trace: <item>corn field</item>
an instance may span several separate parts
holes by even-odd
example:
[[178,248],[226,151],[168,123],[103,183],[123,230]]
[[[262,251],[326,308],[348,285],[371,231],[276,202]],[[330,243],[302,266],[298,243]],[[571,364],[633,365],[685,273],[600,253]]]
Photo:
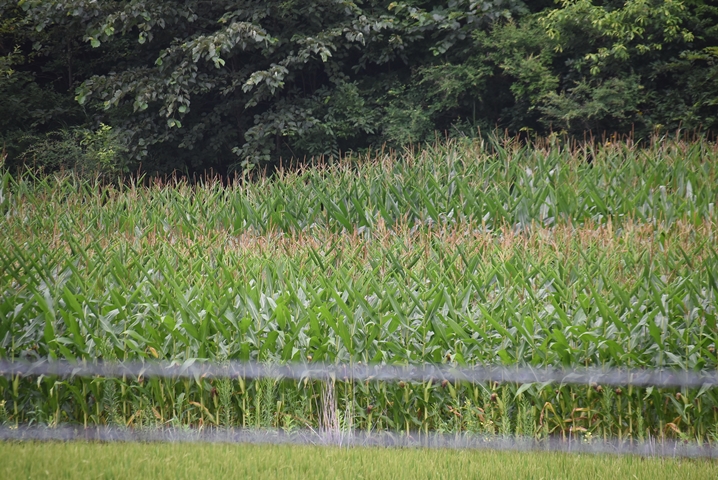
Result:
[[[107,185],[66,175],[3,174],[0,203],[0,358],[32,361],[37,359],[213,361],[244,359],[276,364],[287,362],[566,366],[602,366],[712,371],[716,369],[717,250],[718,146],[703,140],[657,139],[642,148],[625,141],[570,148],[549,142],[529,145],[509,140],[451,141],[404,153],[385,152],[227,185],[215,180],[146,179],[138,183]],[[333,428],[373,431],[474,432],[486,434],[642,440],[651,437],[718,441],[718,389],[609,388],[601,385],[513,384],[445,382],[300,382],[278,379],[189,380],[22,377],[0,378],[0,423],[15,425],[215,426],[297,429],[332,423]]]

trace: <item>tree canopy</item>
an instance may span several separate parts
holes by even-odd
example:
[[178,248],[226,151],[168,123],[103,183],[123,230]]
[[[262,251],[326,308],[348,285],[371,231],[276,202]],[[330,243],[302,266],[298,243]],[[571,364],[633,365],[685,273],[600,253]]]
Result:
[[49,163],[50,151],[74,142],[80,152],[105,152],[105,163],[156,171],[216,169],[221,172],[269,165],[283,159],[328,155],[385,144],[395,146],[432,139],[437,131],[458,136],[499,127],[514,132],[563,132],[572,135],[634,132],[642,136],[658,129],[716,130],[718,103],[718,9],[711,2],[667,0],[589,1],[450,0],[446,1],[321,0],[313,1],[181,0],[0,0],[0,135],[11,165],[31,160]]

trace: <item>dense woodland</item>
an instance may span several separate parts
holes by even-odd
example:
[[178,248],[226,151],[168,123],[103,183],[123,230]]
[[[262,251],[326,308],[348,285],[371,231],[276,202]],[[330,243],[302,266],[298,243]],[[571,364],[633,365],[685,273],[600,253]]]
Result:
[[553,134],[576,137],[630,134],[641,139],[657,131],[715,132],[718,127],[718,7],[714,2],[693,0],[562,1],[385,0],[252,1],[242,0],[0,0],[0,138],[5,166],[15,171],[24,164],[49,170],[72,169],[114,175],[138,170],[158,172],[242,171],[315,156],[333,157],[345,152],[383,146],[398,147],[434,139],[436,135],[471,136],[495,129],[526,136]]

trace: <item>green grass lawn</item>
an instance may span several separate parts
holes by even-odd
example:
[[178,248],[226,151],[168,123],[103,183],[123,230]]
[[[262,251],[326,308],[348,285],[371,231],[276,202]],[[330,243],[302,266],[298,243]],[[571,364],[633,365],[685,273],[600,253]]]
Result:
[[706,460],[655,459],[626,456],[447,450],[361,448],[346,449],[303,446],[269,446],[214,444],[109,444],[73,442],[69,443],[0,443],[0,478],[8,479],[23,478],[145,478],[149,479],[208,478],[318,478],[337,479],[386,478],[397,479],[522,478],[549,479],[570,478],[691,479],[718,478],[718,462]]

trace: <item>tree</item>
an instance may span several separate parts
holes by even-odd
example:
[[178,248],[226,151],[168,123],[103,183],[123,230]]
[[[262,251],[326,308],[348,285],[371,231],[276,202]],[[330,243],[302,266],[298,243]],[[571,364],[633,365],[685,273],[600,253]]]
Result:
[[396,145],[432,139],[436,131],[475,135],[478,128],[506,127],[512,132],[561,130],[580,136],[584,130],[648,133],[657,126],[715,129],[717,12],[710,2],[667,0],[524,2],[518,0],[382,1],[321,0],[313,2],[228,0],[168,2],[157,0],[0,0],[3,22],[0,32],[1,107],[14,113],[21,126],[0,118],[0,136],[34,138],[54,129],[78,126],[95,133],[102,122],[110,126],[113,138],[127,146],[133,159],[149,171],[246,169],[270,165],[282,159],[329,155],[385,143]]
[[393,127],[387,124],[382,100],[396,110],[391,97],[380,97],[410,76],[417,63],[446,53],[452,46],[464,40],[471,31],[523,8],[523,2],[497,0],[493,2],[453,1],[442,7],[443,2],[401,2],[324,0],[316,2],[191,1],[167,2],[156,0],[108,1],[72,0],[26,0],[20,3],[25,15],[24,22],[39,31],[90,44],[102,58],[113,58],[116,65],[102,65],[82,82],[75,95],[79,103],[107,111],[111,123],[125,132],[135,156],[169,168],[214,165],[205,159],[209,151],[218,164],[235,163],[244,168],[284,156],[334,154],[341,148],[359,147]]

